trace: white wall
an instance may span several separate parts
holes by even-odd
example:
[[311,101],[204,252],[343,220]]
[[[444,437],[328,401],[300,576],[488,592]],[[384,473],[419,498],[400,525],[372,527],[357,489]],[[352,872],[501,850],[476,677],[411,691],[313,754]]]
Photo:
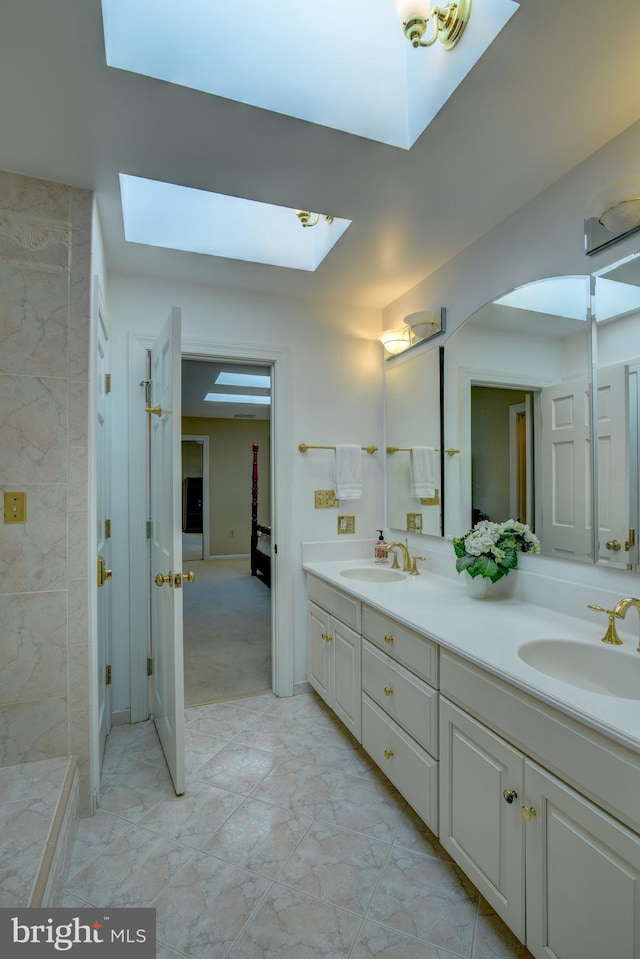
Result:
[[[334,488],[333,454],[328,451],[297,452],[298,443],[333,445],[343,443],[375,444],[381,448],[383,389],[382,348],[377,338],[382,325],[379,311],[235,293],[210,287],[110,274],[108,309],[114,329],[114,368],[119,374],[113,385],[118,438],[114,451],[114,515],[128,517],[127,469],[126,396],[123,384],[127,361],[127,337],[130,330],[145,335],[158,329],[173,305],[182,307],[184,341],[209,342],[223,351],[225,344],[246,344],[246,357],[261,346],[287,347],[290,353],[291,396],[288,402],[292,443],[285,462],[275,463],[275,469],[290,474],[292,494],[290,506],[292,569],[291,573],[294,632],[294,682],[306,680],[306,618],[303,575],[300,568],[300,544],[306,540],[337,540],[337,510],[315,510],[313,491]],[[113,532],[114,604],[114,711],[127,710],[129,703],[129,658],[128,540],[125,521]],[[364,455],[364,492],[362,500],[342,503],[340,511],[356,516],[356,538],[374,539],[374,530],[382,524],[382,481],[384,458],[381,454]]]

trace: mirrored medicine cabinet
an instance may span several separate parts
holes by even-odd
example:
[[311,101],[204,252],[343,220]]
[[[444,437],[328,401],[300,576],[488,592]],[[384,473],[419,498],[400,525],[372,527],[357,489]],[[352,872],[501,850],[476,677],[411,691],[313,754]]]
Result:
[[427,505],[410,494],[408,453],[387,454],[387,526],[393,530],[451,536],[462,535],[481,518],[500,521],[512,518],[528,523],[540,538],[542,554],[576,561],[636,569],[640,561],[637,539],[640,511],[639,474],[640,420],[640,253],[605,269],[600,274],[548,277],[508,292],[475,312],[446,340],[446,345],[392,361],[386,372],[386,442],[388,447],[432,446],[442,451],[442,484],[437,503]]

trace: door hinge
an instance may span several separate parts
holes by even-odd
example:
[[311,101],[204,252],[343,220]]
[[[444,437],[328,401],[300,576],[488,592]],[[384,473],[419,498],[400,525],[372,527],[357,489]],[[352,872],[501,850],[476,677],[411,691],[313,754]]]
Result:
[[628,551],[634,547],[636,543],[636,534],[634,528],[629,528],[629,537],[625,544],[625,550]]
[[105,377],[105,394],[109,394],[111,391],[111,374],[106,372]]
[[104,524],[104,533],[105,539],[111,538],[111,519],[105,519]]
[[150,540],[152,537],[152,522],[153,521],[149,520],[146,523],[146,538]]
[[110,664],[105,666],[105,685],[110,685],[112,681],[112,668]]
[[153,675],[153,662],[152,658],[147,658],[147,675],[149,676]]

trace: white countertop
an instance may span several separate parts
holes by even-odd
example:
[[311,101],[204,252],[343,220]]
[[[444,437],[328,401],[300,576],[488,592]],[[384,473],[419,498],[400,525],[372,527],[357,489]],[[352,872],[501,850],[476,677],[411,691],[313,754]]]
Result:
[[[356,581],[340,575],[347,568],[376,567],[371,560],[339,560],[328,562],[304,562],[305,570],[400,622],[427,635],[442,646],[640,754],[640,678],[637,699],[622,698],[581,688],[546,675],[523,661],[517,653],[523,643],[538,639],[561,639],[601,646],[600,640],[607,626],[606,616],[594,617],[593,623],[557,612],[541,606],[504,596],[488,597],[480,602],[468,596],[462,576],[454,579],[425,572],[418,576],[408,576],[401,582],[385,583]],[[618,629],[624,645],[605,648],[609,655],[628,659],[629,669],[637,669],[640,676],[640,654],[636,652],[637,637]]]

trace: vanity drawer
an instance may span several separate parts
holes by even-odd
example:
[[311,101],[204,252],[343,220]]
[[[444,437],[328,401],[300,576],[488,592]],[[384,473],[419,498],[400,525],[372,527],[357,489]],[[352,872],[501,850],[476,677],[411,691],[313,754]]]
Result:
[[424,750],[396,723],[379,708],[367,695],[363,693],[362,704],[362,746],[429,828],[438,835],[438,763]]
[[438,687],[438,646],[429,639],[368,607],[362,606],[362,634],[372,643],[436,688]]
[[308,598],[324,609],[335,615],[338,619],[360,633],[360,602],[336,589],[310,574],[307,578],[307,592]]
[[436,691],[366,640],[362,642],[362,688],[384,711],[398,723],[415,739],[434,756],[437,757],[438,739],[437,723],[438,709],[438,695]]

